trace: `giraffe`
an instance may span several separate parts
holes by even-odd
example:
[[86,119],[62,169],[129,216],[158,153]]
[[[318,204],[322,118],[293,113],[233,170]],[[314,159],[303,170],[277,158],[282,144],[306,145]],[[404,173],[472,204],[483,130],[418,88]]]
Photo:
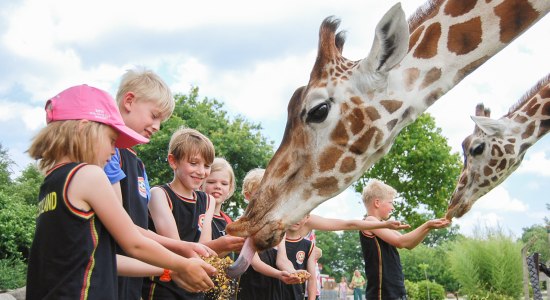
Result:
[[490,119],[490,110],[485,108],[483,104],[477,104],[476,113],[472,118],[476,124],[473,134],[465,138],[462,144],[464,159],[464,165],[455,190],[451,198],[446,216],[449,220],[455,217],[460,218],[467,212],[478,199],[500,184],[519,167],[527,150],[550,131],[550,73],[543,78],[512,107],[507,114],[497,120]]
[[544,16],[550,9],[550,0],[430,0],[407,21],[399,2],[384,15],[375,28],[375,37],[369,54],[363,59],[354,62],[342,56],[345,34],[337,31],[340,20],[332,16],[325,19],[320,26],[318,51],[308,84],[297,89],[289,100],[287,123],[281,143],[268,165],[259,187],[242,217],[227,227],[227,233],[247,238],[240,256],[271,247],[280,241],[286,229],[323,202],[343,191],[384,155],[388,152],[397,134],[455,85]]

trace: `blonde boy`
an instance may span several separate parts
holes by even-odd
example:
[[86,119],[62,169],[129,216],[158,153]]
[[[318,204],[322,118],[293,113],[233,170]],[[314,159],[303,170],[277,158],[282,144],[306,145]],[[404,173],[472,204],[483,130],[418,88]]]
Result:
[[[392,229],[384,228],[365,230],[361,232],[360,239],[365,265],[365,273],[367,278],[366,299],[406,299],[406,292],[404,284],[404,277],[399,255],[397,248],[413,249],[423,240],[432,229],[444,228],[450,225],[450,221],[443,218],[428,221],[412,231],[404,234]],[[376,179],[371,179],[363,189],[362,198],[368,214],[365,219],[374,222],[383,222],[388,219],[394,208],[393,202],[397,192],[394,188]]]

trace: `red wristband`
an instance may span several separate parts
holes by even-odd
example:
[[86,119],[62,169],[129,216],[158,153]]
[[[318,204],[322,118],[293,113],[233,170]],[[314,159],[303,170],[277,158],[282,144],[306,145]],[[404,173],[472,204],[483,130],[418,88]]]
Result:
[[160,277],[159,280],[163,282],[166,282],[171,281],[170,270],[166,269],[164,269],[163,273]]

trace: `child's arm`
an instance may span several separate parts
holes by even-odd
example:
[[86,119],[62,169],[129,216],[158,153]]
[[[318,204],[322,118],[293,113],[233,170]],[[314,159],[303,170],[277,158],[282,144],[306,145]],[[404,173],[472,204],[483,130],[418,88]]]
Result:
[[156,241],[167,248],[185,257],[194,257],[215,255],[215,252],[201,244],[181,241],[179,235],[177,225],[168,203],[168,199],[164,191],[161,188],[155,187],[151,189],[151,198],[148,205],[149,213],[155,225],[156,233],[136,226],[143,235]]
[[307,265],[306,268],[308,272],[308,273],[312,275],[307,279],[307,289],[309,297],[307,298],[311,299],[315,299],[317,294],[317,284],[316,263],[316,257],[319,255],[315,253],[315,248],[318,248],[314,246],[314,250],[313,251],[310,255],[307,261]]
[[199,243],[204,243],[212,240],[212,225],[216,202],[215,198],[209,195],[209,194],[205,194],[207,195],[208,203],[208,207],[203,222],[203,226],[201,230],[200,238],[199,239]]
[[117,276],[135,277],[159,276],[163,274],[164,269],[148,264],[136,259],[127,256],[116,254],[117,266]]
[[277,251],[276,264],[277,268],[281,270],[286,271],[289,273],[295,273],[296,271],[292,263],[288,258],[287,256],[285,243],[286,237],[286,233],[281,240],[281,241],[277,247]]
[[346,220],[338,219],[326,218],[316,215],[311,214],[308,220],[301,231],[308,232],[314,229],[319,230],[328,231],[351,230],[368,230],[382,228],[388,228],[397,230],[410,228],[410,226],[406,224],[401,224],[401,222],[393,220],[384,221],[382,222],[378,221],[362,220]]
[[426,237],[430,230],[442,228],[446,227],[450,225],[450,221],[444,218],[440,219],[429,220],[417,228],[412,231],[405,234],[401,234],[397,231],[389,229],[378,229],[370,230],[371,232],[385,241],[390,244],[398,248],[412,249],[422,242],[425,237]]
[[72,205],[81,210],[86,211],[93,210],[97,216],[121,248],[132,257],[147,263],[166,269],[173,270],[186,276],[186,281],[181,283],[183,288],[193,292],[205,290],[215,286],[208,274],[214,274],[217,270],[200,259],[186,259],[168,250],[156,242],[143,236],[138,230],[122,206],[113,204],[118,202],[116,195],[103,170],[95,165],[88,165],[83,167],[74,176],[68,188],[68,198]]
[[272,277],[280,280],[286,284],[296,284],[300,283],[299,278],[290,275],[290,273],[286,271],[282,271],[271,266],[262,261],[257,252],[253,258],[251,265],[254,270],[266,276]]

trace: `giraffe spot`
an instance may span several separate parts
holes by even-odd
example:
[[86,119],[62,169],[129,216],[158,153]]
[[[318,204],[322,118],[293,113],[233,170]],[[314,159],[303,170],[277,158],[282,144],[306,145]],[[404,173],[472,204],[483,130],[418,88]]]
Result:
[[507,140],[509,143],[515,143],[516,139],[515,138],[511,138]]
[[514,121],[518,122],[519,123],[524,123],[528,121],[528,120],[525,116],[517,115],[516,116],[514,119]]
[[440,79],[441,75],[441,70],[440,68],[436,68],[434,67],[427,72],[422,83],[420,87],[420,89],[423,89],[427,87],[433,83],[434,82]]
[[529,116],[531,116],[535,115],[538,110],[540,106],[540,105],[537,100],[537,99],[533,98],[535,99],[531,99],[525,106],[522,111],[524,112]]
[[508,154],[513,154],[515,153],[514,148],[515,148],[514,145],[510,144],[508,144],[504,146],[505,153]]
[[496,15],[500,18],[500,41],[503,43],[509,43],[523,31],[529,27],[539,16],[535,9],[525,0],[519,1],[504,1],[500,4],[496,6],[494,10]]
[[331,134],[331,140],[334,144],[338,145],[343,146],[347,145],[349,139],[345,126],[342,121],[339,121],[335,128],[334,129]]
[[478,186],[481,187],[486,187],[490,185],[490,181],[488,180],[483,180],[485,181]]
[[494,157],[502,157],[503,153],[499,146],[497,145],[493,145],[491,155]]
[[353,171],[357,168],[354,158],[350,156],[346,156],[342,161],[339,171],[344,174]]
[[532,136],[534,132],[535,126],[535,122],[532,122],[528,124],[528,125],[525,129],[521,136],[523,138],[521,139],[525,139]]
[[403,103],[402,101],[394,100],[383,100],[379,102],[390,114],[393,113],[401,107]]
[[354,96],[350,98],[351,102],[356,105],[361,105],[363,102],[361,98],[357,96]]
[[332,146],[324,150],[321,154],[319,158],[319,170],[320,172],[324,172],[330,170],[332,170],[343,153],[344,152],[336,147]]
[[335,67],[337,72],[340,74],[344,72],[344,71],[341,67],[340,65],[336,65],[336,67]]
[[343,102],[345,103],[342,103],[340,110],[341,114],[343,115],[347,114],[350,110],[350,107],[348,103],[347,102]]
[[485,166],[483,170],[483,172],[484,176],[488,176],[493,173],[492,168],[488,167],[490,166]]
[[306,189],[304,189],[302,193],[302,199],[310,199],[312,195],[312,190],[308,188]]
[[420,36],[424,29],[424,26],[420,26],[410,34],[409,43],[409,51],[415,46],[418,41]]
[[289,169],[291,164],[288,160],[284,159],[282,160],[278,160],[282,162],[278,164],[277,168],[275,168],[275,177],[282,178],[286,173]]
[[500,163],[497,168],[498,173],[499,172],[506,169],[506,165],[507,163],[506,159],[503,159]]
[[312,182],[312,186],[317,192],[320,196],[327,196],[336,193],[338,190],[338,180],[334,177],[322,177],[317,179],[313,184]]
[[424,98],[424,102],[429,106],[433,105],[443,94],[443,92],[441,88],[437,88],[431,92]]
[[526,144],[522,144],[520,147],[519,154],[521,154],[525,153],[526,150],[532,146],[532,144],[530,143],[524,143]]
[[497,182],[498,180],[498,176],[494,176],[490,179],[494,182]]
[[349,148],[352,153],[359,155],[363,154],[369,147],[374,138],[374,144],[377,145],[382,137],[382,135],[379,129],[374,127],[372,127],[367,130],[367,132],[357,139]]
[[386,124],[388,131],[392,131],[395,126],[397,123],[398,119],[394,119],[392,120],[387,123]]
[[378,113],[377,109],[371,106],[369,106],[365,108],[365,111],[369,119],[369,120],[374,121],[379,119],[380,117],[379,113]]
[[[548,85],[546,86],[540,90],[538,94],[539,94],[542,99],[545,99],[550,98],[550,85]],[[545,107],[547,103],[548,104],[547,102],[545,105]],[[546,113],[545,115],[547,115]]]
[[467,13],[472,10],[475,6],[477,2],[477,0],[451,0],[447,2],[447,4],[444,9],[444,13],[453,17],[455,17],[463,15]]
[[481,42],[482,30],[481,25],[481,21],[480,16],[472,19],[465,22],[452,25],[449,28],[447,43],[447,47],[450,51],[459,55],[463,55],[468,53],[472,51],[478,47]]
[[402,115],[401,118],[401,120],[406,120],[409,116],[411,112],[412,108],[410,107],[406,109],[405,110]]
[[455,85],[459,83],[461,80],[472,72],[489,59],[491,57],[485,56],[465,66],[456,73],[454,80]]
[[438,42],[441,36],[441,23],[434,23],[429,26],[425,31],[424,35],[417,47],[414,51],[413,56],[417,58],[428,59],[434,57],[437,53],[437,48]]
[[365,116],[362,110],[358,108],[356,108],[352,110],[351,114],[347,115],[346,120],[350,127],[350,128],[352,135],[355,135],[359,133],[364,128],[365,124]]
[[412,91],[415,83],[419,77],[420,72],[418,68],[407,68],[408,69],[404,70],[405,85],[407,87],[405,87],[407,91]]
[[493,167],[497,165],[498,164],[498,160],[494,159],[491,159],[488,164],[489,166]]

